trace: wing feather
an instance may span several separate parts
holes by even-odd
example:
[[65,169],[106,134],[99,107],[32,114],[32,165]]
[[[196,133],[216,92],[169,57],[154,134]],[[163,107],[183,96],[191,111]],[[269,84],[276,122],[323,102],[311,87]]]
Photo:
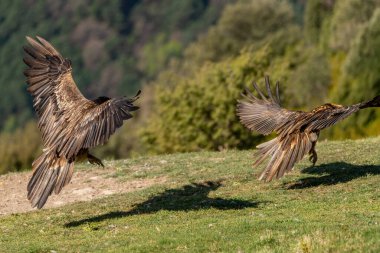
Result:
[[304,112],[292,111],[282,108],[281,109],[278,87],[278,82],[276,88],[277,98],[273,97],[270,87],[269,79],[270,78],[266,77],[266,85],[269,98],[268,100],[258,87],[256,83],[252,83],[254,87],[262,99],[259,99],[252,94],[247,88],[246,90],[246,94],[242,94],[243,100],[238,100],[237,110],[237,114],[239,117],[242,124],[252,131],[256,131],[262,134],[267,135],[273,132],[280,132],[283,125],[292,120]]
[[310,122],[305,129],[305,131],[319,131],[328,127],[329,127],[346,118],[352,114],[360,110],[360,105],[362,104],[354,104],[356,105],[346,106],[338,106],[336,105],[321,111],[314,113],[315,116],[313,120],[310,120]]
[[[67,127],[68,120],[62,120],[61,118],[68,118],[67,112],[74,108],[78,108],[80,104],[90,101],[85,99],[78,89],[71,75],[71,64],[69,60],[63,58],[59,52],[48,42],[40,37],[37,37],[38,41],[26,36],[29,45],[24,47],[25,54],[24,58],[27,68],[24,73],[27,79],[28,86],[27,90],[34,97],[33,101],[33,105],[39,119],[39,127],[42,133],[44,146],[51,146],[50,140],[56,138],[49,138],[53,132],[60,133]],[[55,132],[52,127],[61,129]]]
[[27,67],[24,72],[28,85],[27,89],[33,97],[33,105],[38,117],[38,126],[42,133],[44,152],[33,164],[34,173],[28,184],[28,199],[32,202],[32,206],[42,207],[53,191],[58,194],[61,190],[71,179],[73,172],[75,158],[82,150],[102,144],[107,141],[112,133],[122,125],[123,121],[132,117],[130,112],[139,109],[132,103],[137,99],[140,92],[132,99],[125,98],[111,99],[103,97],[99,100],[90,101],[81,94],[72,77],[71,62],[63,57],[51,44],[44,39],[37,36],[37,40],[27,37],[28,45],[24,47],[25,54],[24,61]]
[[243,99],[238,101],[237,110],[241,123],[249,129],[265,135],[275,132],[279,135],[276,138],[257,146],[258,152],[258,156],[254,166],[260,165],[265,160],[270,157],[269,161],[259,178],[260,180],[270,181],[274,178],[282,177],[285,173],[293,169],[294,165],[310,152],[318,138],[319,132],[323,129],[333,125],[366,106],[361,103],[349,106],[345,106],[332,104],[325,104],[316,108],[309,112],[292,111],[284,109],[280,105],[279,82],[276,83],[276,96],[274,96],[270,86],[270,82],[269,77],[265,77],[265,82],[268,98],[261,92],[256,83],[252,83],[255,89],[261,98],[255,97],[250,90],[246,88],[246,94],[242,94]]
[[279,88],[279,81],[277,81],[276,84],[276,100],[278,101],[276,101],[279,106],[281,106],[281,102]]
[[95,105],[84,112],[80,120],[70,127],[70,132],[65,135],[57,144],[57,153],[66,157],[69,158],[76,155],[81,149],[85,149],[104,144],[116,130],[118,128],[122,126],[124,120],[131,119],[133,114],[129,113],[138,109],[133,103],[138,97],[140,90],[137,95],[131,99],[127,98],[110,99],[99,105]]

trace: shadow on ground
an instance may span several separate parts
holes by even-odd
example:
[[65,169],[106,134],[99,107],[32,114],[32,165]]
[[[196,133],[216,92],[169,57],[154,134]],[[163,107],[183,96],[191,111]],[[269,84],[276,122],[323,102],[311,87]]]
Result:
[[85,223],[97,222],[109,219],[141,214],[145,214],[157,212],[161,210],[178,211],[185,211],[205,209],[214,208],[222,210],[235,209],[242,209],[250,207],[257,207],[260,202],[253,202],[236,199],[210,198],[208,195],[211,191],[214,191],[223,185],[220,181],[213,182],[209,181],[202,183],[195,183],[184,186],[178,189],[169,189],[158,195],[153,197],[142,203],[135,205],[133,209],[127,212],[123,211],[111,212],[97,216],[76,221],[65,224],[66,227],[74,227],[79,226]]
[[380,165],[355,165],[343,162],[334,162],[336,163],[323,164],[318,166],[310,167],[306,168],[301,171],[303,173],[321,175],[321,176],[301,178],[298,182],[286,184],[286,189],[301,189],[319,186],[322,185],[331,185],[348,182],[357,178],[369,175],[380,175]]

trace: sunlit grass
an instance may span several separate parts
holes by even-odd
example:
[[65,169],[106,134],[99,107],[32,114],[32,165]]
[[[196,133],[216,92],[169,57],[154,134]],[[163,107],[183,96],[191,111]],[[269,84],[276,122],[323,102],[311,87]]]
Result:
[[[297,165],[294,171],[283,179],[266,184],[256,180],[259,170],[251,168],[253,151],[206,152],[144,157],[128,160],[108,161],[106,165],[117,167],[116,172],[108,176],[123,180],[145,178],[166,177],[165,182],[140,191],[115,195],[89,202],[76,203],[59,208],[0,217],[0,252],[49,252],[53,250],[59,252],[353,252],[380,252],[380,138],[355,141],[322,142],[317,145],[319,160],[316,167],[311,168],[307,159]],[[85,164],[83,169],[90,169]]]

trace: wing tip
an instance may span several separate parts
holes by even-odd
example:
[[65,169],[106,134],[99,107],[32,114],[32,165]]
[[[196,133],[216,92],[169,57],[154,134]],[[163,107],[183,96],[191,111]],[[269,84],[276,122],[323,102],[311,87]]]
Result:
[[25,37],[27,41],[29,41],[33,40],[33,38],[27,35]]
[[36,35],[36,38],[41,41],[41,40],[45,40],[44,41],[46,40],[42,37],[38,35]]
[[53,48],[54,48],[47,40],[40,36],[36,35],[36,37],[39,41],[39,42],[45,46],[45,48],[47,44],[48,45]]

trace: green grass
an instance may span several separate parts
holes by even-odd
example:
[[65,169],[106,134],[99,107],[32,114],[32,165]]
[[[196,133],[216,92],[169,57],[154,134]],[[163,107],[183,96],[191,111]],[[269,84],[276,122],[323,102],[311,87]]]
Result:
[[298,164],[293,172],[280,180],[268,184],[257,181],[256,177],[260,170],[252,169],[253,151],[204,152],[158,156],[107,162],[117,168],[116,172],[109,176],[124,180],[143,178],[166,177],[166,182],[137,192],[114,195],[94,201],[72,204],[60,208],[0,217],[0,252],[130,252],[380,252],[380,138],[353,141],[333,142],[319,142],[318,147],[319,160],[316,167],[311,168],[307,159]]

